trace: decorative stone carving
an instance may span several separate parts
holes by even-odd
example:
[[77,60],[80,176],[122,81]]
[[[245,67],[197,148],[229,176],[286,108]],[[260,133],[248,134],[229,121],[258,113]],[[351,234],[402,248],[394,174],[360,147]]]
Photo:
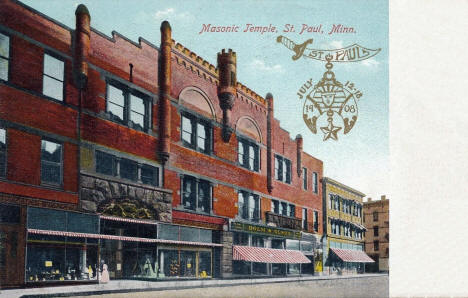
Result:
[[108,180],[82,174],[80,191],[81,195],[81,208],[86,211],[95,212],[113,216],[142,219],[150,219],[168,222],[172,222],[172,196],[170,192],[149,187],[133,185],[127,184],[123,182]]

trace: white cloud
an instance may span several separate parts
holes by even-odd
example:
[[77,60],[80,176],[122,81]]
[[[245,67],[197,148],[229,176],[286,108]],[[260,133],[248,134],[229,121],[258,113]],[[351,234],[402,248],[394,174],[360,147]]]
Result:
[[177,12],[176,9],[172,8],[166,8],[168,9],[158,11],[152,15],[157,21],[159,21],[163,19],[176,20],[189,19],[193,18],[191,14],[186,12]]
[[254,68],[259,71],[267,72],[274,73],[272,72],[280,73],[284,72],[284,70],[282,66],[278,64],[277,64],[270,66],[266,65],[264,61],[262,60],[256,59],[252,61],[253,62],[249,65],[253,68]]
[[374,68],[379,67],[377,66],[381,63],[373,58],[371,58],[369,59],[363,60],[361,63],[362,65],[370,68]]

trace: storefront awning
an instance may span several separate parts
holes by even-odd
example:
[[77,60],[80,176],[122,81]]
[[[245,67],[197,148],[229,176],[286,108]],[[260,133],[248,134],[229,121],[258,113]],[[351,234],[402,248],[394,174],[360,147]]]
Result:
[[72,237],[85,238],[92,238],[112,240],[123,241],[143,242],[150,243],[170,244],[175,245],[200,246],[219,247],[223,245],[216,243],[200,242],[182,241],[174,240],[158,239],[134,237],[110,235],[83,233],[70,232],[62,231],[42,230],[36,229],[28,229],[28,233],[35,234],[49,235],[56,236]]
[[252,262],[269,263],[312,263],[302,252],[295,250],[291,250],[277,249],[256,247],[242,246],[233,246],[233,260],[239,260]]
[[349,262],[368,263],[373,263],[374,261],[363,251],[345,249],[331,248],[330,248],[339,258],[345,262]]
[[153,225],[157,225],[157,222],[155,221],[149,220],[145,220],[128,218],[114,217],[115,216],[100,215],[100,219],[102,219],[114,221],[126,222],[133,223],[146,224]]

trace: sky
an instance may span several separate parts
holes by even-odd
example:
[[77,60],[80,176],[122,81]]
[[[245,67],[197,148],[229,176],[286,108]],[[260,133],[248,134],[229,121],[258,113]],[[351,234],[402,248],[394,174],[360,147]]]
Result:
[[[75,26],[75,9],[81,2],[87,6],[91,15],[91,26],[109,36],[113,30],[136,42],[140,36],[156,45],[160,43],[160,23],[168,19],[172,28],[172,38],[216,66],[217,53],[222,49],[232,48],[237,54],[237,80],[265,98],[268,91],[273,94],[275,101],[274,117],[280,121],[281,127],[290,132],[292,138],[301,133],[304,140],[304,151],[324,162],[324,175],[354,188],[375,199],[384,194],[391,197],[389,181],[389,128],[388,27],[388,1],[339,1],[265,1],[261,0],[239,1],[158,1],[142,0],[138,1],[118,0],[22,0],[26,4],[71,28]],[[299,99],[297,92],[311,78],[314,84],[320,80],[325,70],[325,62],[302,57],[294,62],[291,58],[294,53],[275,41],[280,34],[299,44],[312,37],[313,43],[307,47],[318,49],[331,49],[342,48],[356,43],[366,48],[382,50],[375,56],[362,62],[334,63],[333,69],[336,79],[342,83],[353,82],[363,95],[358,102],[358,119],[352,130],[346,135],[339,133],[337,141],[330,139],[323,141],[323,133],[313,134],[307,127],[302,118],[304,100]],[[238,32],[205,32],[200,34],[204,23],[213,26],[239,26]],[[275,26],[277,30],[271,33],[243,32],[248,23],[254,26]],[[354,28],[355,33],[343,33],[327,34],[334,24]],[[323,33],[300,33],[303,24],[315,27],[322,25]],[[296,32],[283,32],[286,24],[294,25]]]

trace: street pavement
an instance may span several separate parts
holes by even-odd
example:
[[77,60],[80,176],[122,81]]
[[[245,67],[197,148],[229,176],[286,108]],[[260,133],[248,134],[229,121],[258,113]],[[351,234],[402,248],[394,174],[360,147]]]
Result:
[[171,297],[186,298],[199,297],[289,297],[314,297],[318,298],[325,297],[331,297],[335,298],[346,297],[372,298],[389,297],[389,282],[388,275],[341,279],[316,280],[295,282],[287,282],[268,284],[261,284],[234,286],[195,288],[179,290],[170,290],[139,292],[107,294],[86,297],[110,297],[115,298],[142,297],[162,297],[166,298]]

